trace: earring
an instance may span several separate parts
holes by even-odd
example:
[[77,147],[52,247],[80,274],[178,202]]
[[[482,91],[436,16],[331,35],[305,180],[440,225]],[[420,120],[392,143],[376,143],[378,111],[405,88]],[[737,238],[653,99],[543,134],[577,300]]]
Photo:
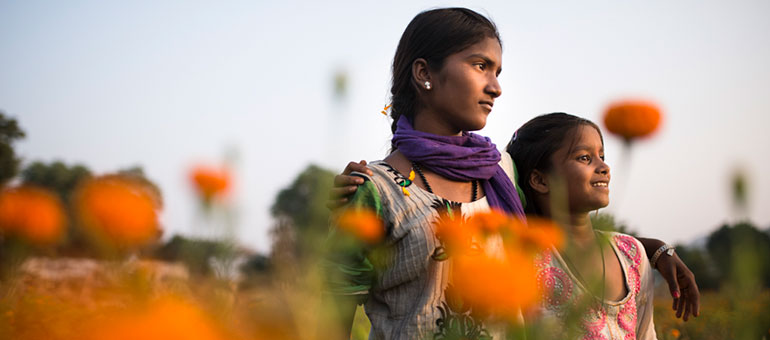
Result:
[[431,83],[429,81],[425,81],[424,84],[424,85],[426,89],[426,90],[430,90],[431,88]]

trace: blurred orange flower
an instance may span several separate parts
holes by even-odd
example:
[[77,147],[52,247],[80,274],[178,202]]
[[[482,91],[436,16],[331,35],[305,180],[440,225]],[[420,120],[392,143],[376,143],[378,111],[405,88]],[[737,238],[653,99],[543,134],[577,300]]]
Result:
[[506,227],[510,227],[511,223],[515,223],[515,221],[505,213],[493,209],[489,211],[475,214],[468,220],[468,224],[471,225],[471,229],[480,231],[488,234],[497,232]]
[[63,234],[66,219],[63,207],[56,195],[44,189],[30,186],[22,186],[15,188],[7,189],[0,192],[0,232],[19,236],[34,243],[43,245],[54,243],[60,239]]
[[85,228],[99,238],[113,245],[122,246],[139,246],[156,239],[160,232],[157,211],[160,207],[157,199],[153,196],[152,192],[138,182],[119,176],[106,176],[85,181],[77,189],[74,201],[77,215],[79,220]]
[[358,208],[351,208],[341,213],[337,218],[336,223],[339,229],[344,231],[352,235],[363,242],[370,244],[374,244],[380,241],[384,235],[384,227],[381,219],[372,211],[368,209]]
[[670,332],[673,337],[678,339],[679,338],[681,334],[679,330],[677,329],[671,329],[671,331]]
[[441,242],[443,247],[450,256],[456,254],[464,254],[472,250],[473,243],[480,236],[479,229],[479,223],[471,223],[461,218],[456,218],[448,214],[442,213],[439,217],[436,223],[436,236]]
[[515,320],[518,316],[521,308],[529,308],[538,302],[539,297],[534,264],[531,257],[509,252],[504,260],[483,254],[476,256],[460,256],[453,259],[452,276],[452,282],[463,301],[469,303],[475,312]]
[[87,327],[84,334],[86,339],[93,340],[111,339],[118,340],[133,340],[137,339],[152,340],[186,339],[193,340],[217,340],[226,338],[211,319],[196,305],[178,298],[170,297],[164,297],[143,308],[138,308],[115,315],[110,315]]
[[563,232],[556,223],[549,219],[533,216],[527,216],[527,226],[522,232],[522,241],[523,245],[528,246],[532,252],[537,253],[541,252],[543,250],[548,249],[552,246],[558,249],[561,249],[565,241]]
[[[460,300],[472,306],[473,312],[516,320],[521,313],[521,309],[527,309],[536,304],[541,296],[538,292],[534,262],[535,255],[553,245],[560,246],[563,241],[562,233],[554,223],[543,219],[533,219],[526,223],[515,217],[495,210],[476,214],[466,220],[441,215],[436,225],[438,237],[452,260],[452,279],[453,290]],[[485,245],[484,239],[493,234],[501,235],[505,250],[505,254],[494,254],[481,249],[473,249],[474,244]]]
[[194,167],[190,173],[190,178],[193,185],[198,193],[206,202],[216,197],[220,197],[227,193],[231,182],[231,177],[229,171],[223,168],[219,169],[208,166],[199,165],[199,166]]
[[604,124],[609,131],[624,138],[628,143],[636,138],[645,137],[651,135],[659,126],[661,119],[661,112],[657,105],[650,102],[634,100],[626,100],[613,103],[606,109],[604,117]]

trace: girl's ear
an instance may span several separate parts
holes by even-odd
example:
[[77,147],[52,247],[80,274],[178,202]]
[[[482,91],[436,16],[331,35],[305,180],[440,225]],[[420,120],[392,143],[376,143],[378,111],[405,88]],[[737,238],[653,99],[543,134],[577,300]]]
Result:
[[547,176],[538,170],[533,170],[530,175],[529,182],[530,186],[536,193],[541,194],[549,194],[549,188]]
[[419,89],[428,90],[430,89],[430,85],[428,85],[432,83],[430,72],[427,61],[422,58],[417,58],[412,65],[412,76],[415,81],[417,86]]

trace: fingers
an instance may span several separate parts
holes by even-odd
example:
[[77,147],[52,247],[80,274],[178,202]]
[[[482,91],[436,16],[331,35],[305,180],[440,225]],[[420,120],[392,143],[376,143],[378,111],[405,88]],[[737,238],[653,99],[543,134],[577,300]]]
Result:
[[352,172],[358,172],[365,173],[371,176],[374,174],[366,166],[367,162],[365,160],[361,160],[361,161],[357,163],[355,162],[349,162],[343,171],[344,172],[340,175],[348,175]]
[[678,257],[677,268],[676,267],[678,280],[682,288],[684,309],[683,320],[687,321],[690,315],[697,317],[699,313],[699,302],[700,296],[698,287],[694,275]]
[[698,317],[699,315],[699,304],[700,296],[696,286],[695,292],[693,293],[695,296],[691,298],[690,298],[692,306],[692,310],[693,316]]
[[694,317],[699,316],[699,304],[700,296],[698,287],[693,274],[689,273],[691,274],[686,276],[690,283],[686,291],[686,295],[688,304],[688,309]]
[[684,311],[685,299],[680,298],[678,301],[676,311],[676,318],[678,318],[682,317]]
[[680,289],[677,276],[677,270],[676,265],[673,261],[673,257],[666,256],[662,256],[657,263],[659,272],[666,281],[668,285],[669,289],[671,295],[674,300],[674,304],[672,305],[672,309],[676,309],[677,303],[681,296]]
[[354,188],[364,183],[364,179],[360,177],[340,174],[335,176],[334,181],[334,187],[339,188],[349,186],[353,186]]
[[677,309],[678,304],[679,306],[679,301],[680,299],[678,298],[674,298],[672,302],[672,310],[676,311]]
[[[357,176],[352,176],[344,174],[334,176],[334,186],[329,193],[329,198],[326,203],[328,209],[333,210],[345,204],[349,201],[349,197],[355,193],[359,185],[364,184],[364,179]],[[345,172],[350,173],[351,167],[355,172],[355,166],[351,166],[351,164],[358,164],[358,166],[365,166],[366,161],[362,161],[362,163],[351,163],[346,167]]]
[[335,177],[335,187],[332,188],[329,193],[329,198],[326,203],[327,209],[333,210],[345,204],[349,201],[349,197],[353,195],[358,187],[357,182],[363,183],[363,179],[359,177],[339,175]]

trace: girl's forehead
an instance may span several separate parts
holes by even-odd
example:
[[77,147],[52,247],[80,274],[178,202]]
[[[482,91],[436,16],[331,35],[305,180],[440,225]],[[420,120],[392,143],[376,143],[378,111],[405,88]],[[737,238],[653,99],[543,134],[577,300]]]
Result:
[[583,141],[597,141],[601,144],[602,139],[600,133],[597,129],[592,126],[586,124],[582,124],[575,129],[575,134],[577,139]]
[[586,124],[581,124],[569,130],[564,136],[560,150],[568,153],[576,151],[580,149],[595,149],[593,148],[603,149],[603,140],[599,131],[593,126]]

